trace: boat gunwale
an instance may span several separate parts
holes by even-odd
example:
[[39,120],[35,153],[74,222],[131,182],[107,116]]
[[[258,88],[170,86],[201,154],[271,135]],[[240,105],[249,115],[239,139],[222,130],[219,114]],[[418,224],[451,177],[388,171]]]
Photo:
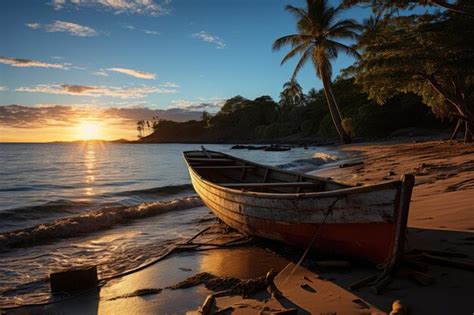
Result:
[[189,162],[186,155],[188,153],[200,153],[203,151],[195,150],[190,151],[184,151],[183,154],[185,160],[188,167],[199,180],[207,185],[228,193],[251,196],[284,199],[307,198],[329,197],[336,196],[363,193],[368,191],[377,190],[385,188],[401,189],[402,185],[402,180],[394,180],[378,184],[359,186],[351,185],[333,180],[298,172],[284,170],[276,167],[264,165],[243,159],[231,156],[224,153],[208,150],[209,153],[216,153],[224,155],[234,160],[251,164],[256,166],[294,175],[308,177],[316,180],[343,185],[349,187],[335,190],[315,192],[299,193],[275,193],[250,191],[239,189],[234,189],[221,186],[202,177]]

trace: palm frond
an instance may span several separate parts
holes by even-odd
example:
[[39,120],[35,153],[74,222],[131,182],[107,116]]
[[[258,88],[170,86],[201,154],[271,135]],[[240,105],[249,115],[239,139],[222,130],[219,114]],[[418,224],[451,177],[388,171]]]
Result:
[[287,61],[293,57],[298,53],[300,53],[304,51],[310,44],[311,46],[310,42],[306,41],[301,44],[293,48],[282,60],[280,64],[281,65],[282,65]]
[[300,59],[297,64],[293,72],[292,76],[292,80],[296,80],[296,77],[299,72],[306,63],[310,58],[312,54],[313,49],[310,47],[311,48],[307,48],[305,52],[301,55]]
[[360,58],[360,54],[358,53],[356,49],[351,46],[346,45],[332,40],[328,40],[328,44],[330,44],[333,48],[338,50],[339,51],[343,52],[348,55],[357,58],[357,59]]
[[284,36],[279,38],[273,42],[272,49],[275,51],[280,50],[283,46],[290,45],[293,47],[295,47],[303,42],[307,40],[311,40],[312,36],[308,35],[296,34],[292,34],[290,35]]

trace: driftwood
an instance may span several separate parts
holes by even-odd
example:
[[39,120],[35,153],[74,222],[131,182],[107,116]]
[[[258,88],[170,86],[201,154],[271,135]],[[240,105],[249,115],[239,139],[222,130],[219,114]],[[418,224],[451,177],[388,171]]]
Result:
[[430,262],[435,263],[441,265],[458,268],[461,269],[472,271],[474,271],[474,263],[470,261],[462,261],[449,258],[446,258],[428,254],[424,253],[420,256],[424,259]]
[[200,309],[200,313],[204,315],[213,314],[213,307],[215,303],[215,298],[212,293],[211,295],[208,295]]
[[409,257],[405,256],[402,262],[403,267],[407,267],[413,270],[424,272],[428,270],[428,265],[415,259],[417,258],[415,257]]
[[363,161],[358,161],[360,162],[344,163],[339,165],[339,168],[344,168],[356,166],[361,165],[365,164],[364,163]]
[[469,258],[469,256],[465,254],[461,253],[452,252],[439,250],[423,249],[419,249],[415,248],[414,250],[413,248],[413,253],[418,254],[416,253],[420,254],[424,253],[428,254],[442,257],[459,258]]
[[434,283],[435,281],[435,279],[431,276],[425,273],[417,271],[412,271],[408,273],[408,277],[417,283],[423,286],[428,286]]
[[140,289],[135,291],[131,293],[126,294],[110,298],[108,301],[111,301],[119,299],[134,297],[140,296],[144,296],[154,294],[158,294],[162,292],[162,289],[160,288],[146,288],[144,289]]

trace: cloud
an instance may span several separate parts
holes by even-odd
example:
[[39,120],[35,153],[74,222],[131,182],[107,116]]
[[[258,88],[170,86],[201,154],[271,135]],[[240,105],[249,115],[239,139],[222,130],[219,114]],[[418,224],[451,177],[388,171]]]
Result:
[[26,23],[25,25],[30,28],[33,29],[37,29],[41,27],[42,26],[38,23]]
[[67,65],[63,64],[51,63],[47,63],[39,61],[27,59],[11,58],[4,57],[0,57],[0,63],[6,64],[15,67],[32,67],[51,68],[64,69],[66,70],[70,68]]
[[97,36],[98,34],[93,28],[89,27],[70,22],[56,20],[54,23],[49,24],[29,23],[25,24],[30,28],[35,29],[43,29],[47,32],[68,32],[71,36],[84,37],[88,37]]
[[172,9],[170,5],[172,1],[168,0],[165,0],[158,3],[152,0],[52,0],[52,5],[55,10],[60,10],[67,6],[84,7],[95,7],[113,12],[115,14],[120,14],[124,13],[129,14],[139,14],[155,16],[167,15],[171,13]]
[[223,49],[226,45],[219,37],[211,34],[205,31],[203,31],[196,33],[192,34],[192,37],[199,39],[205,42],[213,44],[219,49]]
[[117,72],[129,75],[137,78],[148,79],[154,79],[156,78],[156,74],[140,71],[132,69],[124,68],[110,68],[105,70],[110,71]]
[[67,125],[72,121],[74,121],[74,117],[87,115],[87,109],[78,108],[74,108],[70,106],[56,105],[36,106],[6,105],[4,106],[0,106],[0,125],[13,128],[39,128],[49,126]]
[[134,26],[132,25],[126,24],[122,27],[128,30],[134,31],[134,30],[142,32],[149,35],[160,35],[160,32],[156,31],[157,30],[142,29],[138,29]]
[[120,108],[109,108],[104,111],[104,115],[106,115],[110,118],[121,118],[125,120],[135,121],[143,119],[150,119],[157,116],[163,119],[176,121],[199,120],[202,114],[202,111],[193,111],[177,108],[172,108],[164,110],[160,109],[154,109],[147,107],[130,107],[126,108],[122,107]]
[[216,98],[205,99],[200,97],[198,101],[182,100],[175,100],[171,101],[172,107],[181,109],[189,111],[198,111],[202,112],[203,111],[216,112],[220,110],[224,103],[226,99]]
[[177,92],[177,89],[172,89],[159,87],[147,86],[132,87],[126,86],[121,87],[103,86],[87,86],[81,85],[59,84],[41,84],[34,86],[17,88],[16,91],[20,92],[43,93],[63,95],[85,96],[96,97],[102,97],[106,96],[124,99],[130,99],[143,98],[151,94],[172,94]]
[[56,60],[60,60],[65,58],[61,56],[60,56],[52,56],[51,58]]
[[107,77],[110,75],[108,73],[102,70],[94,72],[93,71],[93,75]]
[[159,35],[161,34],[157,31],[144,29],[145,30],[141,30],[145,33],[151,35]]
[[0,91],[8,91],[8,88],[5,86],[0,86]]
[[157,116],[163,119],[176,121],[199,120],[203,111],[193,111],[177,108],[173,108],[164,110],[141,106],[129,107],[106,107],[75,105],[42,104],[34,106],[12,105],[0,105],[0,126],[10,128],[42,128],[50,126],[62,126],[69,127],[80,121],[86,117],[96,117],[102,120],[112,119],[114,121],[123,124],[130,124],[135,125],[136,120],[147,119]]
[[162,87],[177,88],[179,88],[179,85],[177,83],[171,82],[165,82],[159,85]]

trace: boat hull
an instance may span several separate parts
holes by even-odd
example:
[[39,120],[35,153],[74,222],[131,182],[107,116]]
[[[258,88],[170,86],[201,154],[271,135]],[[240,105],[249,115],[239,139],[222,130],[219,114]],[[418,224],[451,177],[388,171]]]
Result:
[[[282,242],[305,249],[309,246],[321,253],[348,257],[375,263],[388,263],[398,252],[403,245],[408,207],[402,202],[406,195],[403,191],[403,182],[398,181],[375,187],[354,187],[341,192],[334,191],[315,194],[264,194],[223,187],[203,179],[190,165],[189,170],[193,187],[205,203],[219,219],[228,225],[246,234]],[[408,193],[411,194],[411,186]]]

